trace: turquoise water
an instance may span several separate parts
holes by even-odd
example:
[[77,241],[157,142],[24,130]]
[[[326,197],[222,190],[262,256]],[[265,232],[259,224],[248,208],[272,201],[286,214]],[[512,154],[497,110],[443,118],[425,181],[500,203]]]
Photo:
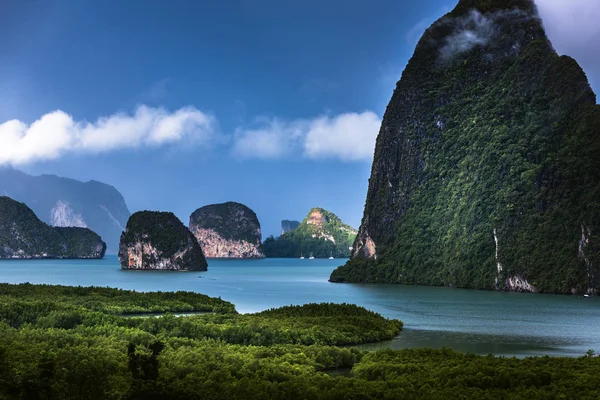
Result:
[[21,282],[90,286],[104,286],[145,291],[167,291],[182,290],[198,292],[233,302],[239,312],[248,313],[291,304],[302,304],[312,302],[340,302],[354,303],[378,312],[387,317],[401,319],[405,324],[405,331],[396,340],[360,347],[367,348],[447,347],[466,352],[511,356],[550,355],[580,356],[591,348],[600,354],[600,299],[571,296],[518,294],[430,287],[389,285],[335,284],[327,282],[331,271],[345,261],[320,259],[312,260],[285,259],[245,260],[209,260],[209,270],[205,272],[127,271],[120,270],[116,256],[108,256],[102,260],[14,260],[0,261],[0,281],[14,283]]

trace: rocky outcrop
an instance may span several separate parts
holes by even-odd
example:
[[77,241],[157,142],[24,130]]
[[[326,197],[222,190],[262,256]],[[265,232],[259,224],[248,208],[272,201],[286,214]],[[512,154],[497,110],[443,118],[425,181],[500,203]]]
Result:
[[118,258],[123,269],[144,270],[207,271],[207,263],[203,253],[195,237],[173,213],[163,212],[142,211],[133,214],[128,220],[126,230],[122,233],[119,247]]
[[574,59],[557,55],[547,37],[533,0],[460,0],[455,9],[437,21],[424,33],[396,88],[385,113],[377,141],[363,217],[350,262],[331,273],[331,282],[380,282],[550,293],[597,293],[600,287],[600,192],[600,107],[584,73]]
[[105,257],[106,245],[97,234],[87,228],[67,227],[52,227],[41,221],[27,206],[3,195],[0,199],[0,258],[21,259],[99,259]]
[[281,224],[282,230],[281,234],[284,234],[290,232],[294,230],[300,225],[300,221],[290,220],[282,220]]
[[508,276],[505,282],[505,286],[506,290],[517,292],[532,293],[536,293],[539,291],[526,280],[518,276]]
[[50,224],[57,227],[88,227],[82,215],[74,212],[69,203],[62,200],[58,200],[56,205],[51,211]]
[[208,258],[239,258],[243,259],[254,258],[264,258],[261,243],[262,238],[260,224],[256,215],[251,209],[241,203],[229,202],[228,203],[209,205],[198,209],[191,214],[190,218],[189,227]]
[[32,176],[14,169],[0,167],[0,193],[8,196],[29,206],[39,218],[50,225],[62,227],[87,227],[98,233],[108,245],[107,252],[115,254],[117,252],[120,235],[130,215],[122,195],[114,187],[97,181],[81,182],[76,180],[50,175]]

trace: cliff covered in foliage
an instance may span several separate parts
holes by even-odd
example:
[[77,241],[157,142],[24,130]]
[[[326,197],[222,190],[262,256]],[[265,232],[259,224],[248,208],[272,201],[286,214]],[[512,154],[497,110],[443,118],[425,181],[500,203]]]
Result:
[[398,84],[386,111],[377,141],[363,220],[353,249],[351,262],[333,272],[331,280],[337,282],[379,282],[454,286],[458,287],[554,293],[596,293],[600,286],[600,109],[584,73],[574,59],[557,55],[547,37],[533,0],[461,0],[454,10],[433,24],[422,37]]
[[263,244],[263,248],[267,257],[295,258],[303,255],[307,258],[311,255],[317,258],[327,258],[331,256],[338,258],[349,257],[350,249],[357,233],[355,229],[344,223],[333,213],[321,208],[313,208],[295,230],[282,234],[279,238],[269,237]]
[[106,250],[106,245],[96,233],[86,228],[58,228],[52,227],[38,219],[34,212],[25,205],[5,196],[0,196],[0,258],[23,259],[48,258],[74,259],[87,258],[94,259],[103,258]]
[[196,237],[206,256],[210,258],[265,258],[261,246],[262,237],[260,224],[254,211],[242,204],[234,202],[226,202],[228,203],[209,205],[198,209],[190,215],[189,228]]
[[207,263],[201,248],[193,235],[173,213],[165,212],[142,211],[133,214],[129,219],[126,230],[121,236],[118,256],[122,269],[159,270],[174,270],[207,271]]

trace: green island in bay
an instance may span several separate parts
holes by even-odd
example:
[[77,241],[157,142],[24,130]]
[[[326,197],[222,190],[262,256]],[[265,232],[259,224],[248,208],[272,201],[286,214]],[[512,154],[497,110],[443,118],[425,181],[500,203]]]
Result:
[[[263,249],[267,257],[278,258],[292,258],[307,257],[326,258],[330,257],[339,258],[347,258],[350,254],[350,250],[356,237],[357,231],[345,223],[335,214],[322,208],[317,207],[311,209],[305,219],[292,229],[288,226],[289,230],[276,238],[270,236],[263,242]],[[292,221],[282,221],[282,228],[286,223]]]

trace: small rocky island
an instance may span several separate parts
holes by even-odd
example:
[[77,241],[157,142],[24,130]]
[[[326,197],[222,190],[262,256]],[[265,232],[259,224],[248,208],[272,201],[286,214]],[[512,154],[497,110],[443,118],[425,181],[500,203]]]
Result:
[[73,227],[52,227],[41,221],[28,206],[5,196],[0,196],[0,259],[100,259],[105,256],[106,246],[99,235],[87,228]]
[[165,212],[142,211],[133,214],[128,220],[126,230],[121,235],[118,256],[122,269],[149,270],[202,271],[207,271],[207,263],[202,250],[193,234],[189,230],[173,213]]
[[242,204],[234,202],[226,202],[228,203],[210,205],[200,208],[191,214],[189,226],[203,250],[207,258],[238,258],[242,259],[255,258],[264,258],[261,243],[262,237],[260,224],[254,211]]
[[[347,258],[350,254],[350,250],[357,234],[357,230],[346,224],[335,214],[322,208],[317,207],[310,210],[307,216],[301,223],[277,238],[271,236],[264,241],[263,248],[266,256],[270,258],[296,258],[303,257],[308,258],[312,256],[316,258]],[[283,224],[287,221],[282,221],[282,228],[291,227]]]

